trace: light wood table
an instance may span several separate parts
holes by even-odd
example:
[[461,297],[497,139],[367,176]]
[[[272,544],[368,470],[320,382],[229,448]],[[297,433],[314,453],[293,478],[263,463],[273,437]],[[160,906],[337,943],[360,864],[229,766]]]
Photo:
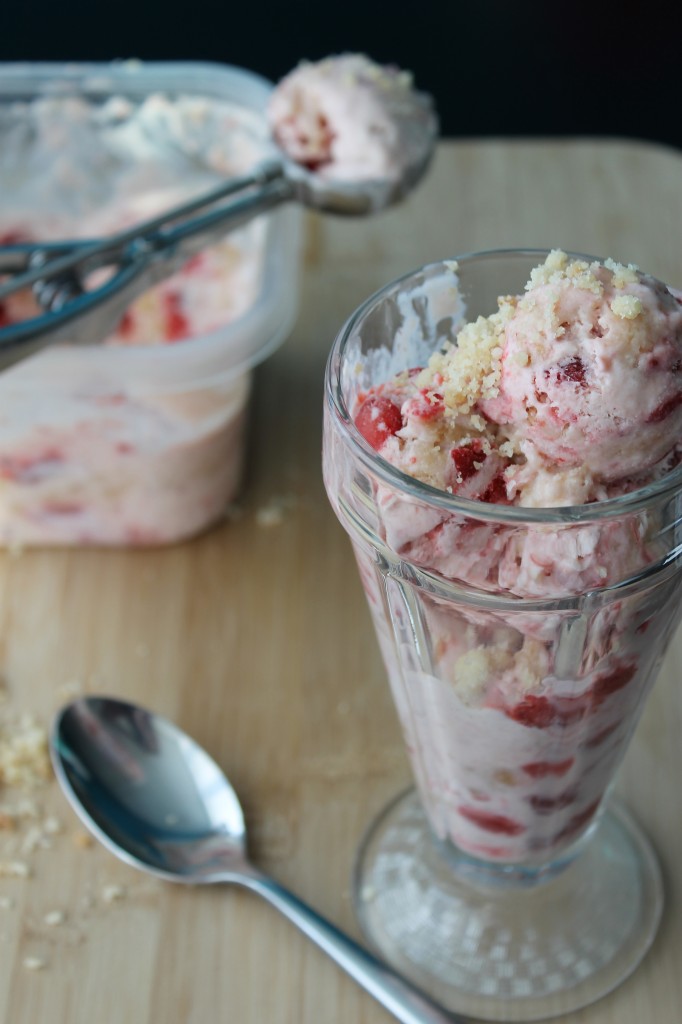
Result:
[[[291,338],[256,374],[250,453],[241,517],[178,547],[136,551],[70,550],[29,551],[0,557],[0,664],[6,688],[5,717],[28,711],[46,725],[65,695],[77,688],[131,697],[177,720],[224,766],[245,804],[256,862],[358,938],[349,896],[349,879],[355,850],[367,822],[411,777],[348,540],[326,502],[320,475],[322,376],[327,351],[344,318],[374,289],[421,263],[480,248],[554,245],[633,262],[676,286],[682,286],[682,159],[678,153],[646,144],[616,141],[443,141],[433,171],[415,195],[397,209],[365,221],[308,220],[300,316]],[[0,1017],[5,1024],[98,1024],[231,1021],[240,1024],[378,1024],[391,1018],[293,928],[257,898],[232,889],[175,887],[136,873],[98,846],[81,846],[82,831],[53,781],[32,796],[42,807],[37,821],[20,825],[31,877],[0,877]],[[596,1024],[677,1024],[682,1012],[682,814],[678,795],[682,766],[682,695],[677,691],[682,639],[677,638],[620,774],[620,790],[659,850],[667,887],[667,910],[656,944],[636,973],[617,992],[566,1021]],[[60,819],[61,832],[45,834],[45,815]],[[0,846],[13,836],[0,831]]]

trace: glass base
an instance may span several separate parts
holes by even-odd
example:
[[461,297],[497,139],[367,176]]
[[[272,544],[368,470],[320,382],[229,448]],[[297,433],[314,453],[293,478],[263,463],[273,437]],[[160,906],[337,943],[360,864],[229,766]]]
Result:
[[396,798],[371,826],[360,848],[354,876],[354,900],[360,923],[369,942],[385,960],[449,1010],[488,1020],[522,1021],[537,1020],[577,1010],[608,994],[636,968],[653,941],[662,913],[663,885],[657,857],[644,834],[621,806],[613,801],[583,852],[560,873],[534,885],[490,885],[490,875],[479,885],[471,874],[461,875],[453,868],[453,853],[433,836],[414,789]]

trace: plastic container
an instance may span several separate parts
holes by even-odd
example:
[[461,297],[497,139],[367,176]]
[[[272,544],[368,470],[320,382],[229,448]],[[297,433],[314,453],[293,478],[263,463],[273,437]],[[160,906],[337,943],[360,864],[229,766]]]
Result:
[[[219,327],[171,344],[51,346],[0,373],[0,544],[7,546],[68,544],[127,545],[163,544],[191,536],[220,520],[238,492],[245,455],[245,425],[253,368],[282,342],[292,325],[297,309],[299,210],[287,205],[263,218],[258,249],[260,273],[255,295],[247,309]],[[137,104],[152,95],[204,97],[236,104],[261,115],[272,87],[266,80],[234,67],[186,63],[129,63],[106,65],[0,65],[0,104],[31,100],[39,96],[77,96],[99,105],[118,95]]]

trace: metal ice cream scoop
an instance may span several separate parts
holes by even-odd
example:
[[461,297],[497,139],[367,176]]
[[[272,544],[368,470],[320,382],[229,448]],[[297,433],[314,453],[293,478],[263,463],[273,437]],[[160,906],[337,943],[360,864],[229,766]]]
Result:
[[262,873],[247,860],[244,816],[235,792],[221,770],[198,745],[171,722],[137,705],[105,697],[81,697],[64,707],[54,721],[49,745],[56,774],[65,794],[84,823],[107,848],[126,863],[169,881],[188,883],[233,883],[258,893],[300,929],[403,1024],[457,1024],[457,1019],[437,1006],[317,912]]
[[[425,174],[436,145],[438,122],[433,114],[431,133],[425,132],[422,154],[397,179],[350,181],[329,179],[284,157],[262,163],[250,174],[229,180],[209,192],[108,238],[44,243],[34,242],[0,246],[0,278],[7,274],[9,279],[0,282],[0,300],[17,291],[30,287],[45,313],[0,328],[0,363],[7,365],[54,341],[67,339],[71,343],[99,341],[113,328],[133,298],[172,274],[190,257],[231,230],[285,202],[295,201],[322,212],[358,217],[382,210],[403,198]],[[88,288],[87,279],[95,272],[105,269],[110,273],[104,283]]]

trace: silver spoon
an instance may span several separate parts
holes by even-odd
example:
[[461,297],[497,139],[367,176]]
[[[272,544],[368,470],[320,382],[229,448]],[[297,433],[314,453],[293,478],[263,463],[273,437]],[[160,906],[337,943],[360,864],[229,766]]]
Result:
[[188,883],[233,883],[258,893],[299,928],[403,1024],[456,1024],[458,1019],[437,1006],[309,906],[262,873],[247,860],[245,822],[237,796],[219,767],[194,741],[168,720],[134,704],[106,697],[92,696],[79,698],[64,707],[55,718],[50,737],[50,749],[56,776],[75,811],[100,842],[126,863],[169,881]]

